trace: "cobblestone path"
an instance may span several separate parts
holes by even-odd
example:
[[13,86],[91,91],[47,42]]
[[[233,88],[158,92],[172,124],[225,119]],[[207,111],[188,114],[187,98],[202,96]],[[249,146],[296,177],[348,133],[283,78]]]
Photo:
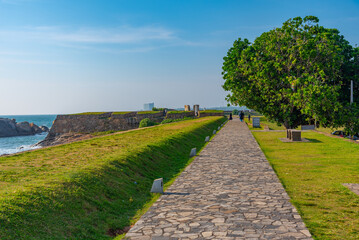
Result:
[[312,239],[300,216],[290,202],[288,196],[245,123],[241,123],[238,118],[230,121],[223,127],[206,147],[176,180],[173,184],[141,218],[127,234],[126,239],[217,239]]

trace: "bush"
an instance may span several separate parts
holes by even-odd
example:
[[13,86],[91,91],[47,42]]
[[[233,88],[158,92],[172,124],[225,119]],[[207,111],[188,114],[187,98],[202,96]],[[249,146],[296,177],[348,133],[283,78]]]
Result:
[[166,109],[164,108],[158,108],[154,107],[153,106],[152,111],[163,111]]
[[235,108],[232,112],[233,115],[238,115],[239,113],[240,112],[236,109]]
[[151,126],[154,126],[156,123],[152,121],[148,118],[144,118],[146,119],[142,119],[139,125],[139,129],[140,128]]

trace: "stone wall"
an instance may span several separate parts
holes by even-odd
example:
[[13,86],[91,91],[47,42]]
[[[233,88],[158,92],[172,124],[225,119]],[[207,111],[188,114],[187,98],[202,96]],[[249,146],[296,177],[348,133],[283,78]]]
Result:
[[185,111],[187,112],[173,113],[167,113],[166,118],[169,119],[181,119],[185,117],[195,117],[195,112],[193,111]]
[[58,115],[54,122],[52,127],[49,133],[49,137],[53,137],[61,134],[68,133],[88,133],[108,131],[113,131],[128,130],[138,128],[140,121],[145,118],[148,118],[156,122],[160,122],[165,118],[162,112],[151,114],[139,114],[136,112],[132,112],[125,114],[114,114],[110,113],[107,113],[95,115]]
[[[139,124],[142,119],[147,118],[151,119],[152,121],[160,123],[166,118],[171,119],[180,119],[186,117],[195,117],[194,111],[188,111],[190,112],[171,113],[167,113],[167,116],[164,116],[162,112],[151,114],[141,114],[141,112],[131,112],[124,114],[114,114],[110,112],[102,114],[86,115],[58,115],[53,124],[52,128],[51,128],[47,138],[53,138],[62,134],[71,133],[88,133],[110,131],[117,131],[135,129],[139,127]],[[200,117],[213,116],[223,116],[223,112],[221,113],[200,113]]]
[[199,117],[216,116],[224,116],[224,112],[201,112],[200,110],[200,115]]

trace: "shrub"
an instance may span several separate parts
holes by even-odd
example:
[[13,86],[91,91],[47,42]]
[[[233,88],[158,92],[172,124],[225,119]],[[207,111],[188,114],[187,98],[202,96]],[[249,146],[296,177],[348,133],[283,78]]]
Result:
[[238,115],[239,113],[240,112],[236,109],[235,108],[232,112],[233,115]]
[[154,107],[153,106],[152,111],[163,111],[166,109],[164,108],[158,108]]
[[140,128],[151,126],[154,126],[155,124],[156,123],[152,121],[148,118],[144,118],[146,119],[142,119],[139,125],[139,129]]

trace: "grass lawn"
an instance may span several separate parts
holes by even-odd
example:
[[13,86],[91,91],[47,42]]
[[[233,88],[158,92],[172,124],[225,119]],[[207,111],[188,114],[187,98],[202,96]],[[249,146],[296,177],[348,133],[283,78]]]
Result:
[[208,117],[199,119],[179,122],[124,133],[105,136],[59,146],[52,147],[5,157],[0,157],[0,239],[111,239],[125,227],[132,225],[159,196],[149,193],[153,180],[160,177],[164,177],[165,187],[169,185],[191,161],[189,157],[190,150],[194,147],[201,149],[205,144],[204,140],[207,135],[211,136],[212,131],[225,121],[225,117]]
[[200,111],[200,113],[222,113],[225,111],[221,110],[202,110],[204,111]]
[[268,121],[265,116],[254,116],[255,117],[260,117],[260,123],[261,127],[259,128],[253,128],[252,125],[252,115],[250,121],[248,120],[248,116],[245,116],[244,120],[247,124],[250,130],[264,130],[264,126],[266,126],[270,129],[268,130],[285,130],[285,128],[282,124],[282,126],[278,126],[276,123]]
[[343,132],[344,128],[333,129],[329,128],[319,127],[320,128],[316,128],[316,130],[321,132],[330,133],[334,132],[336,130],[342,130]]
[[291,202],[296,206],[308,228],[313,235],[315,239],[359,239],[359,196],[353,193],[341,184],[344,183],[359,183],[359,144],[348,142],[341,139],[329,137],[315,132],[302,132],[302,136],[312,141],[308,143],[283,143],[277,138],[285,138],[285,132],[252,132],[285,188],[291,198]]

